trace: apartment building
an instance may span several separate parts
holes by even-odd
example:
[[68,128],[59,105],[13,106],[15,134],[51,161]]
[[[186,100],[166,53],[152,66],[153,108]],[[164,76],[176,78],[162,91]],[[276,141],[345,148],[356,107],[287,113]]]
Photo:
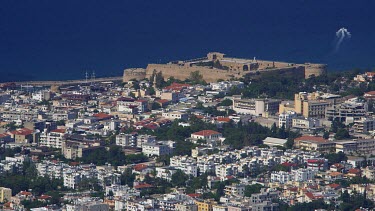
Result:
[[335,141],[336,143],[336,152],[342,152],[346,154],[359,153],[357,154],[364,155],[368,154],[369,155],[375,153],[375,139],[359,139],[357,140],[341,140]]
[[314,129],[320,127],[320,120],[315,118],[309,118],[299,117],[301,118],[296,118],[292,119],[292,126],[293,128],[302,129]]
[[46,146],[48,147],[61,149],[63,141],[64,141],[65,129],[56,129],[49,132],[48,133],[46,129],[43,133],[40,134],[40,140],[39,145],[42,146]]
[[290,129],[292,127],[293,123],[293,118],[296,118],[297,116],[296,112],[292,111],[290,112],[284,112],[279,114],[279,127],[280,127],[284,126],[286,130],[287,129]]
[[244,194],[245,190],[245,185],[241,184],[233,184],[231,185],[225,186],[225,187],[224,191],[226,196],[233,196],[238,197],[242,197],[246,194]]
[[375,119],[373,118],[363,118],[363,117],[359,119],[354,121],[354,123],[353,128],[355,133],[364,133],[362,134],[373,132],[375,129]]
[[269,114],[274,114],[278,112],[279,110],[279,105],[281,101],[280,100],[270,99],[233,99],[233,105],[232,109],[238,113],[255,115],[256,116],[266,116]]
[[174,111],[175,112],[164,112],[162,113],[162,117],[173,120],[177,119],[180,120],[188,120],[189,115],[186,113]]
[[329,119],[335,119],[341,121],[345,121],[348,123],[352,123],[357,120],[359,120],[363,117],[365,117],[368,110],[368,103],[359,101],[357,98],[353,98],[355,99],[348,100],[343,103],[339,104],[335,104],[330,106],[326,108],[326,115],[325,117]]
[[325,117],[325,113],[326,109],[330,104],[334,104],[337,98],[341,97],[340,96],[334,95],[325,95],[322,93],[315,92],[311,93],[301,92],[297,94],[295,94],[294,107],[295,105],[295,112],[302,115],[307,118],[310,117],[316,117],[320,118]]
[[0,203],[10,202],[12,195],[12,189],[3,187],[0,187]]
[[294,146],[301,149],[314,151],[314,150],[322,152],[330,152],[330,151],[335,149],[336,145],[336,143],[323,138],[324,137],[310,136],[303,136],[296,138],[294,141]]
[[116,145],[124,147],[136,147],[137,143],[137,140],[136,135],[132,134],[126,134],[123,133],[116,135]]
[[170,146],[166,144],[162,143],[144,143],[142,146],[142,153],[146,155],[147,156],[159,156],[171,154],[173,152],[173,148]]

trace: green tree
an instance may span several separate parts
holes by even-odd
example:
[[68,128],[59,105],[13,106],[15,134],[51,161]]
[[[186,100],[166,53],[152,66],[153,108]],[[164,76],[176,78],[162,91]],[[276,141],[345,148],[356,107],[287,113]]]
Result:
[[233,101],[229,99],[225,99],[218,104],[220,106],[232,106],[233,105]]
[[249,185],[245,186],[245,191],[244,193],[246,197],[251,197],[252,194],[256,193],[260,193],[261,188],[263,188],[263,186],[259,184],[255,184],[253,185]]
[[178,169],[172,176],[171,181],[172,185],[175,186],[180,187],[184,187],[186,186],[186,182],[189,178],[189,176],[185,174],[185,173]]
[[195,84],[205,83],[203,79],[203,75],[199,73],[201,72],[198,71],[195,71],[191,72],[188,79],[190,79],[188,80]]
[[157,88],[159,88],[163,87],[164,83],[165,83],[163,75],[161,71],[159,72],[155,75],[155,83],[157,84],[155,84]]
[[334,138],[338,140],[350,138],[350,135],[347,129],[341,128],[339,128],[336,133],[334,137],[336,137]]

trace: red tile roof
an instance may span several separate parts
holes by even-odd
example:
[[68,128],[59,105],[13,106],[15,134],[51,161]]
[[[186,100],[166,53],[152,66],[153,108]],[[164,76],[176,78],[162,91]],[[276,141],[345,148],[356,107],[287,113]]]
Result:
[[64,133],[67,131],[64,129],[54,129],[56,130],[52,130],[51,132],[60,133]]
[[32,130],[25,128],[20,128],[22,129],[13,130],[15,131],[10,131],[11,134],[16,135],[29,135],[33,133],[33,130]]
[[197,198],[201,196],[203,194],[196,193],[192,193],[190,194],[186,194],[189,196],[193,198]]
[[155,186],[145,183],[144,184],[140,184],[133,187],[136,189],[138,189],[149,188],[153,187]]
[[10,135],[6,133],[2,133],[1,135],[0,133],[0,138],[2,138],[10,136]]
[[38,198],[44,200],[52,198],[51,196],[47,195],[42,195]]
[[172,90],[179,91],[185,88],[192,87],[190,86],[192,85],[188,84],[172,83],[171,85],[164,88],[164,89],[168,90]]
[[112,115],[109,115],[105,113],[96,113],[98,114],[94,114],[93,116],[99,119],[109,119],[113,117]]
[[349,168],[348,173],[353,174],[358,174],[362,171],[359,169],[353,168],[351,169],[350,170]]
[[20,195],[25,195],[30,196],[33,194],[31,192],[23,191],[22,192],[21,190]]
[[219,117],[218,116],[217,121],[222,122],[229,122],[232,120],[230,118],[226,117]]
[[375,95],[375,91],[370,91],[365,93],[363,94],[365,95]]
[[328,186],[334,189],[337,189],[341,187],[341,185],[340,184],[332,183],[334,184],[329,184]]
[[147,168],[149,166],[142,164],[138,164],[136,165],[132,168],[136,171],[142,171],[142,170]]
[[322,142],[326,142],[329,140],[322,138],[324,137],[314,136],[302,136],[297,138],[294,140],[301,141],[311,141]]
[[222,134],[218,132],[213,130],[203,130],[198,132],[193,133],[193,135],[205,136],[209,136],[217,134]]

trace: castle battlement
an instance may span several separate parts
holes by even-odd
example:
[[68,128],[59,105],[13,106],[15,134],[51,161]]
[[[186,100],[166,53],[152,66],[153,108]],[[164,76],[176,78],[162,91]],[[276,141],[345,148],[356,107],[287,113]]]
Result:
[[124,81],[132,79],[142,80],[146,77],[150,77],[154,71],[159,72],[160,70],[165,78],[173,77],[180,80],[184,80],[190,76],[191,72],[198,71],[202,74],[204,79],[208,82],[215,82],[220,79],[227,80],[234,78],[240,78],[244,76],[266,72],[277,72],[280,74],[286,73],[286,72],[307,78],[313,75],[317,76],[326,72],[326,64],[311,64],[313,63],[298,64],[286,62],[250,59],[227,57],[223,53],[215,52],[207,53],[207,57],[181,61],[168,62],[167,64],[148,64],[147,69],[137,68],[124,70]]

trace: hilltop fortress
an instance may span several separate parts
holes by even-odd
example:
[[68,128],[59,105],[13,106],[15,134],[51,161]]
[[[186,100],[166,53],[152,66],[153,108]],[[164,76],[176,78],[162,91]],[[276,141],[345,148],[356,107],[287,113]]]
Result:
[[123,82],[133,79],[140,80],[150,77],[154,71],[159,72],[160,70],[165,78],[173,77],[180,80],[184,80],[189,77],[191,72],[198,71],[202,74],[204,79],[208,82],[215,82],[220,79],[227,80],[235,78],[240,78],[246,75],[251,77],[253,75],[261,75],[262,73],[271,72],[277,74],[294,74],[294,75],[307,78],[312,75],[318,76],[326,72],[326,64],[311,64],[313,63],[298,64],[285,62],[269,61],[251,59],[247,59],[226,57],[225,54],[216,52],[210,52],[206,57],[183,61],[168,62],[167,64],[148,64],[147,69],[139,68],[124,69]]

